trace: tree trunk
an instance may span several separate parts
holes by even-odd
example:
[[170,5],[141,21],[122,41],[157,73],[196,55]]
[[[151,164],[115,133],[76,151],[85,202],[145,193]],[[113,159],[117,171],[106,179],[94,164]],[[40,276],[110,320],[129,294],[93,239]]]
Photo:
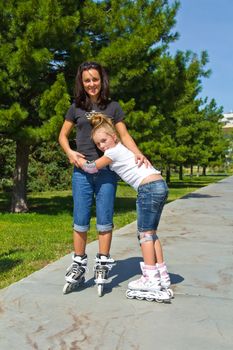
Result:
[[170,183],[170,176],[171,176],[170,172],[170,168],[169,165],[166,169],[166,182],[169,183]]
[[206,166],[204,164],[202,174],[204,176],[206,176]]
[[190,170],[190,177],[193,177],[193,165],[191,163]]
[[179,167],[179,180],[183,180],[183,167],[181,164]]
[[26,188],[27,184],[27,176],[29,157],[29,145],[24,144],[22,141],[16,141],[16,163],[14,172],[13,183],[12,201],[11,206],[11,212],[16,213],[28,212],[27,197],[27,192]]

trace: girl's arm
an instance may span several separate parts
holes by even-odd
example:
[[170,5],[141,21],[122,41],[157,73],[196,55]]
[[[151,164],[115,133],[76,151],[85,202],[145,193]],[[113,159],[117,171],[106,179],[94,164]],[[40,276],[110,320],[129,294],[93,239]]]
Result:
[[117,123],[116,122],[115,127],[119,135],[123,144],[130,150],[135,154],[135,162],[138,163],[139,168],[143,163],[147,166],[145,167],[151,166],[151,164],[147,159],[141,152],[138,148],[135,142],[129,133],[124,122],[121,121]]
[[101,157],[95,161],[89,162],[85,160],[80,158],[79,161],[79,166],[86,172],[92,174],[98,172],[98,170],[103,168],[112,163],[112,160],[109,158],[105,156],[103,156]]

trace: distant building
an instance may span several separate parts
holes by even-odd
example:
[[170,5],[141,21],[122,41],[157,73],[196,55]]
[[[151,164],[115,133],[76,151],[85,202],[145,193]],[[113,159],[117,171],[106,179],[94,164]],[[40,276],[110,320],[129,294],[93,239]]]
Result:
[[228,112],[230,113],[224,113],[223,115],[223,119],[221,120],[224,124],[223,128],[225,132],[232,130],[233,130],[233,112]]

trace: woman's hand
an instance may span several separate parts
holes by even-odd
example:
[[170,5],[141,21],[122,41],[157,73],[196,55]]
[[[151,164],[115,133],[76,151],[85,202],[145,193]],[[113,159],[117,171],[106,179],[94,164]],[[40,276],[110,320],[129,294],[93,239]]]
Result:
[[78,160],[78,166],[83,169],[84,164],[88,163],[87,162],[85,158],[79,157]]
[[77,167],[81,167],[82,165],[82,161],[80,164],[80,160],[85,158],[86,157],[82,154],[76,151],[70,150],[67,152],[67,156],[69,160],[70,164],[72,164],[76,166]]
[[139,153],[140,154],[135,154],[135,163],[138,164],[138,168],[139,167],[143,164],[145,164],[146,168],[151,167],[152,167],[152,164],[150,162],[143,154]]

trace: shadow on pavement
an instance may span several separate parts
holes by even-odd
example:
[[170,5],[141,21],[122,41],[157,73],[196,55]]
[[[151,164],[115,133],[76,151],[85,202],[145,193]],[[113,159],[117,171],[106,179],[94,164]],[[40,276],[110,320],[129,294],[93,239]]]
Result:
[[[109,276],[109,281],[110,282],[105,285],[104,292],[105,294],[113,292],[112,291],[112,289],[121,287],[121,283],[122,283],[129,280],[135,276],[141,276],[140,262],[143,259],[140,257],[129,257],[131,258],[116,261],[116,264],[112,269]],[[184,278],[178,274],[170,273],[169,273],[171,280],[172,285],[178,284],[185,280],[184,279]],[[94,280],[94,278],[90,278],[85,284],[82,289],[94,286],[95,285]],[[124,287],[127,288],[127,286]]]
[[191,193],[189,194],[188,194],[180,198],[181,199],[197,198],[213,198],[218,197],[220,196],[215,196],[206,194],[196,193]]
[[[135,276],[141,276],[140,262],[143,259],[140,257],[132,257],[122,260],[117,260],[111,271],[109,275],[109,283],[106,283],[104,287],[104,294],[112,293],[112,289],[121,287],[121,283],[129,280]],[[88,280],[82,285],[72,292],[80,292],[88,288],[95,286],[94,277],[93,277]],[[172,286],[178,284],[185,280],[184,278],[178,274],[171,273],[169,272],[170,277]],[[124,287],[127,288],[127,286]]]
[[174,285],[178,284],[184,281],[184,277],[180,276],[182,275],[171,273],[169,272],[170,277],[171,281],[171,284]]

